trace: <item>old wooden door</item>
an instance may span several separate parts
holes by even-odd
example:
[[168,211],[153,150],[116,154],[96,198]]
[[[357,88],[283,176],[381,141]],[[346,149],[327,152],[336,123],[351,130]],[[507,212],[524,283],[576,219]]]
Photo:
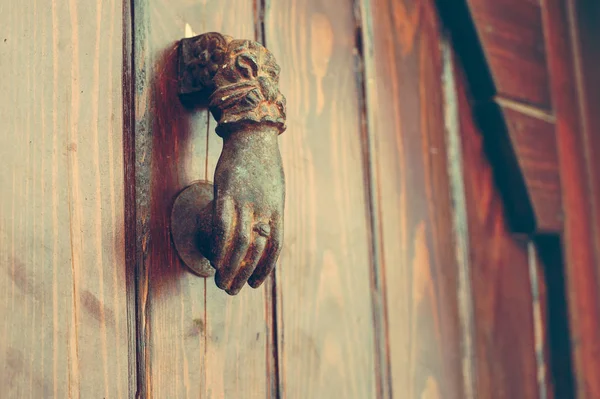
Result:
[[[463,397],[462,360],[457,292],[458,276],[453,242],[441,91],[442,56],[439,50],[439,29],[434,3],[408,4],[380,1],[355,5],[347,1],[171,1],[133,1],[131,11],[132,24],[134,131],[126,148],[135,147],[137,290],[138,366],[138,387],[144,397],[218,397],[363,398],[388,397],[396,390],[395,397]],[[226,296],[212,281],[199,279],[182,268],[169,238],[170,207],[176,194],[193,180],[212,177],[222,144],[214,130],[216,123],[207,110],[191,113],[177,101],[177,40],[208,31],[223,32],[237,38],[253,38],[267,45],[281,65],[280,89],[287,98],[288,129],[280,138],[287,184],[284,246],[277,271],[261,290],[245,288],[235,297]],[[371,11],[382,22],[370,28]],[[383,16],[392,11],[399,20],[388,22]]]
[[[508,17],[487,1],[458,1],[455,8],[432,0],[51,0],[0,1],[0,189],[0,398],[359,398],[537,398],[598,397],[600,390],[596,384],[598,332],[597,249],[597,213],[597,162],[584,151],[600,144],[590,133],[597,122],[589,113],[596,95],[564,82],[593,82],[591,58],[567,63],[565,53],[591,51],[593,25],[571,0],[501,1],[515,12]],[[184,109],[177,97],[177,44],[181,38],[212,31],[261,42],[273,53],[282,69],[280,87],[287,100],[287,131],[279,138],[287,186],[284,247],[276,271],[259,290],[247,287],[233,297],[183,268],[171,241],[169,215],[176,194],[196,179],[211,180],[222,145],[207,109]],[[489,152],[490,130],[504,122],[509,152]],[[560,41],[570,26],[565,12],[585,25],[571,42]],[[514,218],[533,227],[529,229],[514,228]],[[522,196],[507,195],[506,186]]]

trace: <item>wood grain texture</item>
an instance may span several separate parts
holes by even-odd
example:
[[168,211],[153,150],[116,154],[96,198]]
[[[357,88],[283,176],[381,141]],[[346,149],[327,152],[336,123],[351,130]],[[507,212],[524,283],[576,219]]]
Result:
[[534,334],[534,320],[529,270],[528,242],[512,237],[506,223],[502,200],[495,187],[491,169],[485,154],[482,135],[474,123],[474,117],[465,88],[465,79],[461,67],[457,63],[456,80],[462,157],[469,243],[469,264],[471,287],[473,299],[474,351],[476,381],[475,398],[539,398],[539,388],[536,375],[537,369]]
[[371,297],[371,269],[367,206],[365,201],[358,86],[355,73],[355,21],[351,2],[339,0],[324,1],[312,0],[303,1],[283,0],[271,2],[265,12],[265,26],[266,46],[273,52],[281,66],[280,88],[287,98],[288,129],[281,137],[280,142],[286,177],[286,204],[284,245],[277,271],[279,362],[281,377],[281,396],[291,398],[376,398],[375,351]]
[[121,63],[122,42],[121,3],[114,0],[84,1],[25,1],[0,3],[0,64],[1,116],[0,153],[3,165],[0,175],[0,288],[3,298],[0,302],[0,385],[2,398],[103,398],[127,398],[136,375],[129,373],[128,331],[124,246]]
[[244,289],[237,297],[231,297],[214,286],[214,281],[201,279],[187,271],[179,260],[172,244],[169,228],[171,207],[176,194],[197,179],[212,179],[221,140],[214,132],[215,122],[205,109],[189,110],[181,105],[177,96],[177,40],[209,31],[218,31],[239,38],[254,38],[254,13],[251,0],[201,2],[148,0],[137,2],[133,12],[139,14],[134,22],[134,47],[138,49],[134,61],[141,69],[145,63],[145,71],[134,85],[138,106],[136,135],[146,135],[148,142],[138,142],[136,157],[147,157],[144,164],[135,166],[146,170],[148,181],[138,175],[137,185],[148,193],[138,193],[138,197],[148,196],[149,202],[145,208],[148,226],[137,238],[141,244],[138,249],[143,255],[138,261],[138,277],[141,281],[138,293],[138,307],[141,330],[139,341],[142,359],[140,391],[142,397],[167,398],[194,397],[262,397],[268,394],[269,386],[266,381],[269,361],[267,339],[270,333],[267,314],[269,310],[265,290]]
[[582,68],[587,56],[593,57],[598,52],[585,46],[579,35],[585,35],[585,29],[576,28],[579,20],[577,8],[586,6],[593,9],[592,4],[585,1],[578,5],[571,1],[557,0],[545,0],[541,3],[549,66],[552,100],[557,122],[557,147],[562,186],[562,198],[564,210],[564,230],[563,237],[571,338],[574,360],[576,396],[583,399],[600,397],[600,381],[597,377],[600,373],[600,245],[600,223],[598,217],[600,210],[598,191],[599,171],[597,157],[593,155],[600,150],[596,132],[589,130],[589,108],[586,83],[592,83],[596,79]]
[[367,117],[372,146],[369,156],[373,170],[373,194],[376,212],[377,245],[380,252],[379,265],[383,287],[388,326],[387,359],[390,365],[391,397],[400,398],[464,398],[461,335],[458,311],[458,269],[454,244],[445,138],[442,72],[441,37],[434,1],[402,1],[374,0],[363,3],[365,18],[364,53],[366,66]]
[[[272,334],[273,336],[271,287],[267,282],[256,291],[247,285],[236,297],[230,297],[217,287],[212,279],[206,281],[205,323],[206,329],[206,366],[207,370],[206,387],[209,397],[276,397],[276,375],[274,370],[276,359],[273,349]],[[256,10],[257,2],[250,0],[232,0],[228,1],[208,1],[203,9],[196,4],[186,14],[194,12],[196,16],[189,20],[195,33],[217,31],[239,39],[261,40],[256,35]],[[222,139],[214,132],[217,124],[213,117],[209,114],[206,163],[207,179],[212,180],[222,145]],[[164,2],[171,7],[172,1]]]
[[[454,2],[437,1],[438,10],[452,41],[452,47],[460,59],[464,69],[469,91],[472,95],[476,121],[484,136],[484,146],[500,193],[504,202],[510,227],[513,231],[526,234],[534,234],[539,225],[547,225],[537,221],[536,214],[509,132],[502,107],[508,104],[519,110],[527,110],[531,114],[543,116],[545,120],[553,118],[550,111],[528,103],[503,89],[502,84],[510,83],[512,89],[524,94],[529,92],[524,88],[528,83],[543,87],[543,82],[532,83],[527,74],[532,73],[531,68],[521,71],[520,63],[525,63],[530,54],[520,55],[532,35],[528,34],[522,44],[518,34],[519,30],[538,29],[520,25],[528,23],[528,19],[539,19],[539,6],[526,1],[516,7],[525,8],[512,14],[507,8],[501,12],[495,11],[496,3],[479,0],[458,0]],[[496,29],[494,23],[501,25],[502,29]],[[525,77],[530,80],[524,83],[520,81]],[[495,51],[497,57],[489,55]],[[498,70],[502,78],[498,79]],[[473,21],[478,16],[479,20]]]
[[600,107],[600,90],[596,90],[600,85],[600,73],[598,73],[598,65],[600,65],[600,47],[597,43],[600,39],[600,3],[591,0],[583,1],[569,1],[570,13],[575,24],[574,33],[574,39],[577,46],[575,52],[579,72],[576,81],[581,104],[582,134],[585,150],[585,156],[588,170],[589,188],[593,208],[592,215],[595,228],[595,240],[593,244],[597,253],[596,258],[600,260],[600,159],[595,155],[600,147],[600,115],[597,111]]
[[562,208],[561,191],[556,144],[555,125],[553,119],[541,114],[529,113],[518,110],[519,106],[515,108],[513,103],[501,101],[499,105],[505,121],[510,139],[527,191],[532,206],[536,224],[535,229],[537,233],[560,233],[563,227],[562,220]]
[[529,104],[533,104],[545,109],[551,110],[548,75],[539,1],[535,0],[467,0],[476,29],[496,87],[497,93],[508,98]]

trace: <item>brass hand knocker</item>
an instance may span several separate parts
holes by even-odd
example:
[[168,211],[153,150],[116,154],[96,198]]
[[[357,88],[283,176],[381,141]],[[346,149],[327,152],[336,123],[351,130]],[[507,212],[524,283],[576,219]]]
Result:
[[279,68],[272,54],[256,41],[236,40],[218,33],[206,33],[195,37],[182,39],[179,45],[179,94],[182,101],[188,104],[199,104],[208,96],[210,110],[218,123],[215,131],[224,141],[214,177],[214,186],[204,180],[194,183],[182,191],[174,202],[171,219],[173,241],[181,259],[193,271],[204,278],[215,274],[216,285],[231,295],[237,294],[246,282],[253,288],[260,286],[275,266],[282,245],[285,184],[281,158],[277,138],[285,129],[285,99],[278,89]]

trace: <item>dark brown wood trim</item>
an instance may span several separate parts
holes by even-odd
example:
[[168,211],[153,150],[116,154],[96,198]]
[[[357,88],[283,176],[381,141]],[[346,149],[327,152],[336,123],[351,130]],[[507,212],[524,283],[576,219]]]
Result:
[[466,0],[477,34],[477,38],[482,45],[486,61],[493,79],[496,92],[500,95],[517,102],[533,106],[551,112],[550,98],[543,33],[539,2],[527,0]]
[[[477,124],[485,136],[484,145],[487,156],[492,164],[495,181],[505,202],[511,230],[518,233],[532,234],[541,229],[557,233],[560,225],[553,220],[538,220],[538,216],[544,216],[547,212],[536,212],[535,203],[531,198],[536,196],[535,188],[530,187],[523,175],[516,150],[510,136],[507,121],[497,100],[505,97],[499,95],[481,43],[466,0],[448,2],[437,0],[437,6],[443,23],[449,34],[454,50],[464,69],[470,96],[469,100],[473,108]],[[546,112],[536,107],[509,99],[510,102],[535,109],[542,113]]]
[[564,0],[542,0],[542,12],[549,66],[552,98],[557,122],[557,143],[564,209],[564,229],[563,240],[572,348],[574,357],[576,394],[579,399],[600,397],[600,341],[600,295],[598,279],[600,260],[598,252],[598,225],[594,217],[598,211],[597,196],[595,199],[592,182],[599,172],[594,167],[595,160],[588,155],[598,152],[598,141],[590,140],[591,132],[587,131],[581,118],[582,108],[586,108],[586,98],[581,94],[582,54],[576,29],[575,6],[583,7],[588,1],[575,2]]
[[466,210],[466,223],[463,241],[468,243],[468,258],[463,262],[467,268],[473,306],[472,324],[473,348],[474,397],[521,398],[539,397],[540,389],[537,379],[538,363],[536,354],[534,330],[535,320],[529,269],[530,258],[528,251],[530,241],[527,237],[515,236],[507,222],[505,204],[494,181],[491,163],[484,149],[485,139],[480,127],[475,122],[475,110],[468,98],[466,79],[461,62],[458,58],[454,65],[457,99],[457,108],[460,136],[458,140],[461,152],[462,172]]
[[506,125],[512,148],[514,152],[519,170],[517,171],[522,177],[527,190],[527,194],[531,202],[536,223],[535,230],[536,234],[559,234],[562,230],[562,204],[560,190],[560,178],[558,168],[555,128],[554,118],[536,109],[527,108],[496,97],[495,101],[499,107]]

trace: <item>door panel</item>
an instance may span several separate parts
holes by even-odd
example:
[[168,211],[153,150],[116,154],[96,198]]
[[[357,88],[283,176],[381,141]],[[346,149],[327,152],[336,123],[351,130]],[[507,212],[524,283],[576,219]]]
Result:
[[[270,331],[270,291],[265,288],[257,290],[246,288],[236,297],[231,297],[216,287],[213,279],[205,280],[188,272],[181,263],[172,245],[169,227],[171,207],[175,197],[182,189],[195,180],[212,178],[221,147],[221,140],[214,132],[216,123],[207,110],[189,111],[181,105],[177,96],[177,41],[183,37],[215,30],[239,38],[254,38],[254,4],[249,0],[214,1],[150,0],[134,2],[134,50],[137,71],[145,67],[144,78],[135,80],[136,101],[146,107],[142,113],[139,106],[136,110],[136,154],[147,153],[147,158],[136,160],[136,173],[146,175],[148,180],[137,181],[138,197],[145,194],[151,199],[149,204],[137,202],[138,214],[147,216],[148,244],[144,247],[145,257],[138,269],[138,325],[140,329],[140,390],[142,397],[167,398],[192,397],[265,397],[269,390],[267,376],[272,374],[271,349],[268,342]],[[146,141],[140,144],[140,133]],[[147,126],[141,133],[139,126]]]
[[[530,290],[527,246],[513,240],[505,228],[501,202],[494,202],[492,228],[478,217],[488,218],[487,203],[477,202],[482,195],[492,195],[494,182],[486,162],[474,156],[466,161],[479,163],[475,180],[467,174],[452,187],[454,201],[467,197],[468,211],[456,212],[451,206],[444,112],[463,112],[447,105],[441,89],[443,68],[450,68],[445,79],[452,79],[452,67],[442,62],[440,29],[433,2],[362,1],[358,10],[345,2],[287,1],[253,5],[250,1],[193,3],[141,0],[134,2],[133,38],[134,62],[136,185],[137,232],[138,374],[141,397],[335,397],[467,397],[509,386],[501,395],[536,394],[532,299]],[[212,178],[221,142],[214,132],[215,123],[205,110],[183,109],[176,94],[176,42],[179,38],[214,30],[238,37],[263,39],[282,67],[281,90],[288,99],[288,131],[279,138],[287,177],[286,238],[276,273],[260,291],[247,288],[234,298],[215,288],[213,279],[203,280],[185,271],[172,247],[168,228],[171,205],[177,193],[195,179]],[[488,268],[499,274],[502,283],[518,277],[519,294],[511,303],[507,285],[478,278]],[[506,250],[501,260],[479,252],[467,252],[471,240],[476,243],[475,231],[491,239],[483,242],[485,250]],[[460,223],[462,246],[458,254],[453,228]],[[519,344],[519,356],[507,350],[507,342]],[[518,305],[520,311],[495,313],[497,309]],[[487,323],[499,317],[507,321],[507,326]],[[493,339],[506,345],[494,353]],[[520,336],[514,328],[517,322],[526,327]],[[471,281],[477,291],[478,302],[471,297]],[[483,353],[491,353],[489,372]],[[504,262],[517,262],[510,268],[498,268]],[[478,325],[487,328],[484,333],[473,331]],[[465,135],[469,146],[479,142]]]
[[[552,166],[553,181],[554,215],[563,207],[565,224],[542,230],[551,236],[515,237],[507,221],[507,200],[500,196],[499,165],[490,154],[490,132],[477,123],[473,82],[484,81],[455,59],[432,0],[295,1],[215,0],[52,1],[24,0],[0,5],[0,88],[2,92],[0,146],[2,196],[0,202],[0,397],[163,398],[390,398],[553,398],[577,388],[578,393],[595,390],[570,374],[570,341],[583,335],[574,360],[578,375],[591,374],[596,360],[582,351],[594,345],[594,330],[582,328],[580,310],[587,305],[595,315],[592,235],[596,230],[581,208],[595,215],[592,201],[576,208],[569,205],[582,202],[557,183],[566,181],[576,194],[594,190],[593,158],[583,156],[586,141],[594,145],[588,124],[578,129],[577,101],[556,102],[557,134],[566,144],[550,155],[551,146],[536,146],[536,162]],[[246,287],[234,298],[184,269],[170,241],[170,211],[175,196],[194,180],[212,178],[222,145],[207,109],[184,109],[177,97],[177,41],[209,30],[263,42],[282,65],[280,88],[288,100],[288,130],[279,138],[287,179],[284,247],[277,270],[258,291]],[[553,73],[546,76],[559,92],[579,63],[565,66],[556,55],[571,48],[552,41],[554,29],[568,27],[557,16],[558,0],[553,8],[543,7],[545,44]],[[569,338],[564,292],[576,299],[571,305],[574,336]],[[559,240],[564,232],[567,286],[563,277]],[[587,262],[573,280],[572,263],[580,255]],[[530,124],[519,124],[519,134],[535,142]],[[582,89],[566,91],[571,100]],[[517,150],[518,167],[526,157]],[[504,111],[500,118],[519,119]]]
[[122,13],[119,1],[26,1],[4,2],[0,5],[1,38],[0,43],[1,106],[0,157],[5,167],[0,171],[0,293],[0,366],[0,396],[7,398],[41,397],[128,398],[135,375],[129,373],[128,330],[124,249],[124,224],[121,72],[122,68]]

